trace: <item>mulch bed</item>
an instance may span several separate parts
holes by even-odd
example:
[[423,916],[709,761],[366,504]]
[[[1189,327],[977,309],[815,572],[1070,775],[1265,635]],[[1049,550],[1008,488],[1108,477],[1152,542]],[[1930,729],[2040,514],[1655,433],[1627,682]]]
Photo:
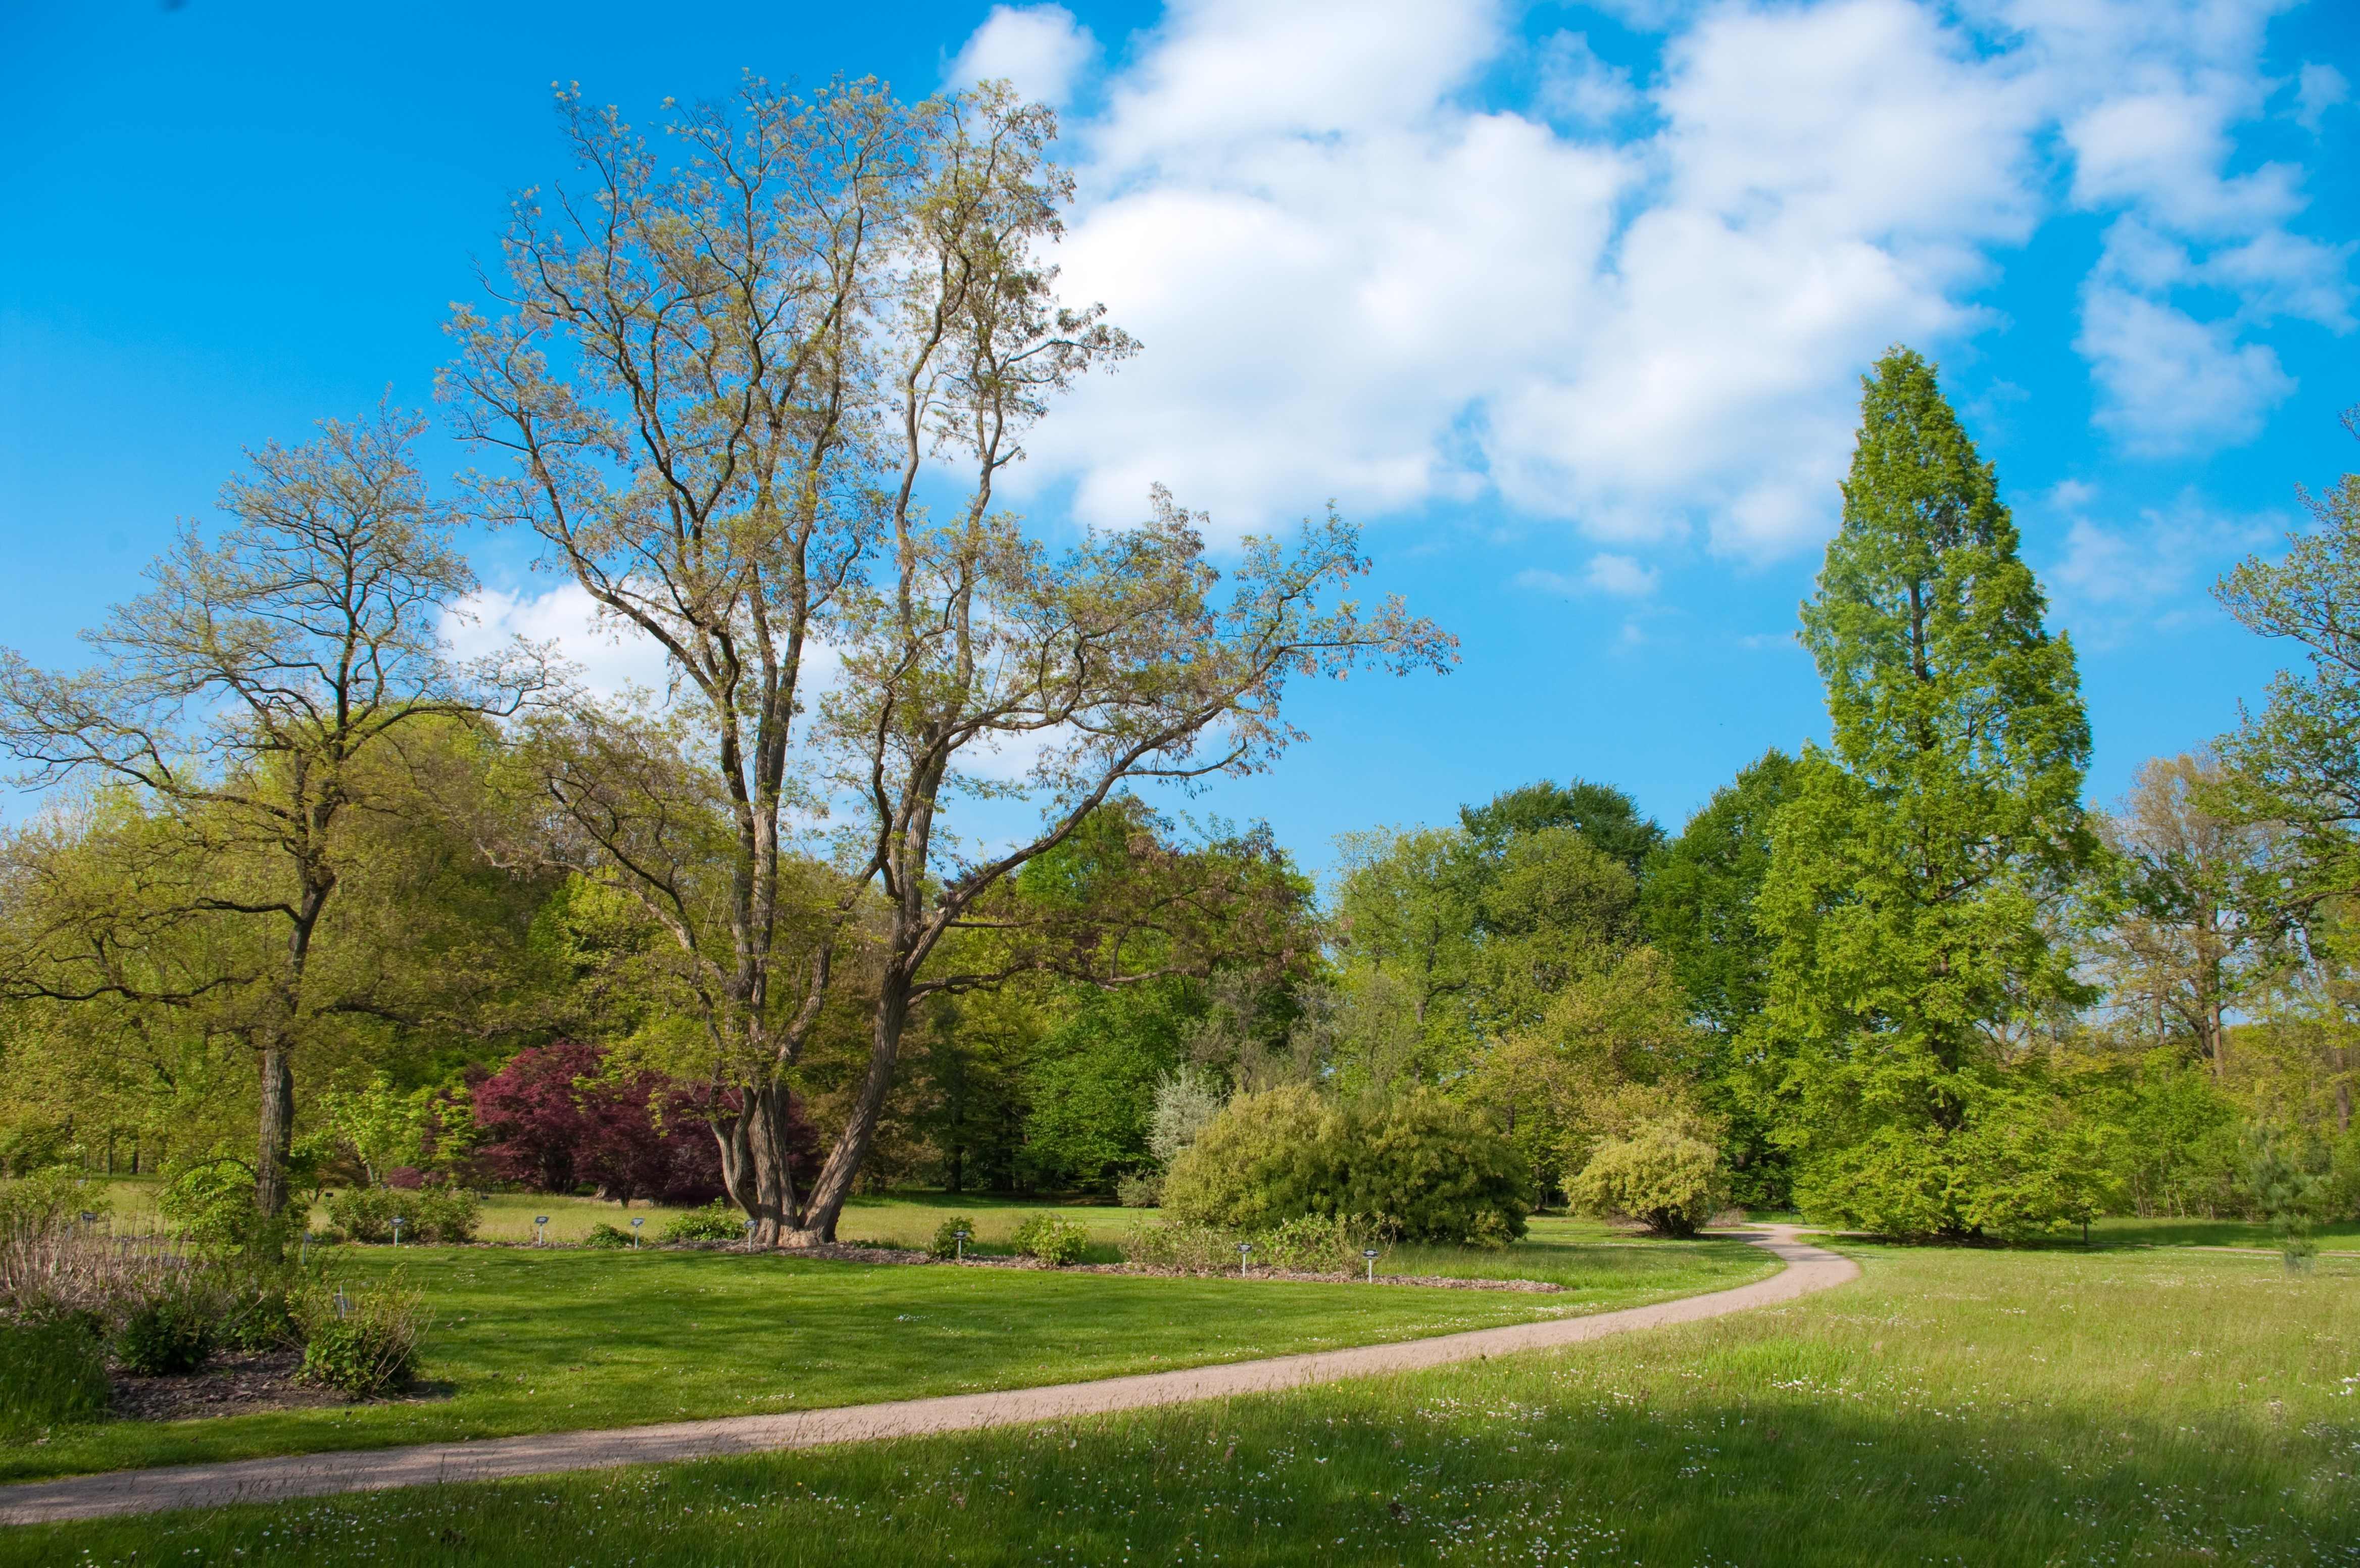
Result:
[[449,1384],[421,1381],[388,1398],[362,1399],[298,1379],[302,1355],[300,1350],[281,1350],[261,1353],[220,1352],[195,1373],[142,1377],[115,1371],[111,1377],[110,1417],[124,1420],[163,1421],[285,1410],[396,1402],[415,1402],[448,1398],[453,1390]]
[[122,1420],[165,1420],[344,1405],[354,1402],[335,1391],[296,1381],[302,1356],[299,1351],[219,1354],[195,1373],[148,1377],[116,1374],[113,1378],[111,1414]]

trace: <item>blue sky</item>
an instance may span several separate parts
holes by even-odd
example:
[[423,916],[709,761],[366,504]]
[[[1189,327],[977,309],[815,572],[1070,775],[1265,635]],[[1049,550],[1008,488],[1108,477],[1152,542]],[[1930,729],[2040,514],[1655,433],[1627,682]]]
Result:
[[[726,94],[744,68],[778,79],[877,73],[912,94],[988,73],[1059,104],[1082,194],[1063,258],[1070,293],[1105,301],[1146,353],[1059,411],[1034,438],[1017,499],[1046,532],[1135,518],[1159,478],[1231,537],[1338,504],[1365,526],[1377,578],[1462,638],[1453,674],[1300,689],[1305,743],[1267,777],[1218,786],[1196,808],[1266,818],[1315,867],[1339,830],[1448,817],[1455,806],[1544,775],[1610,780],[1674,827],[1747,759],[1824,731],[1815,675],[1788,636],[1834,519],[1859,372],[1891,341],[1936,356],[2081,654],[2098,748],[2091,796],[2110,799],[2145,756],[2199,744],[2230,725],[2280,658],[2212,609],[2205,589],[2227,564],[2297,522],[2296,483],[2325,484],[2360,457],[2336,414],[2354,402],[2360,6],[2124,0],[1502,5],[1455,0],[1041,6],[736,5],[354,7],[93,3],[0,6],[0,201],[12,241],[0,255],[0,641],[56,663],[185,516],[203,517],[246,444],[300,440],[314,418],[429,400],[449,302],[472,297],[512,190],[565,177],[549,93],[557,80],[651,120],[661,99]],[[506,537],[475,543],[489,598],[480,633],[565,631],[575,609]],[[594,672],[628,672],[639,655],[576,639]],[[437,474],[465,461],[446,443],[427,454]]]

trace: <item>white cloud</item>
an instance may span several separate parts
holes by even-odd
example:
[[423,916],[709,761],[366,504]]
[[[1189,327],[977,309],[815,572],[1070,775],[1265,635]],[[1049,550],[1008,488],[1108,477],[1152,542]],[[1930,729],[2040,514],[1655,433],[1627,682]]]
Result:
[[1655,591],[1658,579],[1656,572],[1629,555],[1601,553],[1593,556],[1588,565],[1586,577],[1588,585],[1598,591],[1622,597],[1643,597]]
[[2257,345],[2237,345],[2232,323],[2202,323],[2173,306],[2101,282],[2085,292],[2082,330],[2075,345],[2091,363],[2100,397],[2095,421],[2136,452],[2158,455],[2204,451],[2242,442],[2257,433],[2267,411],[2293,390],[2293,384],[2269,348]]
[[2346,102],[2349,97],[2349,83],[2343,74],[2332,66],[2314,62],[2305,64],[2299,72],[2297,121],[2306,129],[2318,134],[2326,111]]
[[1644,101],[1627,71],[1610,65],[1596,53],[1584,34],[1560,31],[1543,42],[1535,104],[1545,115],[1584,127],[1603,126],[1642,107]]
[[2102,497],[2092,487],[2070,480],[2049,492],[2045,510],[2067,523],[2064,554],[2041,574],[2054,598],[2055,619],[2086,646],[2100,649],[2120,645],[2149,631],[2185,624],[2202,610],[2202,588],[2234,560],[2282,533],[2288,520],[2273,514],[2237,516],[2218,512],[2190,493],[2167,509],[2144,509],[2130,522],[2111,526],[2093,518]]
[[1568,597],[1599,594],[1625,598],[1643,598],[1652,594],[1658,586],[1659,573],[1629,554],[1602,553],[1592,555],[1580,576],[1573,576],[1542,568],[1528,568],[1517,574],[1516,585]]
[[945,73],[947,84],[961,87],[985,81],[1006,79],[1022,97],[1061,108],[1070,101],[1074,86],[1098,49],[1094,37],[1064,6],[1055,5],[1019,6],[995,5]]
[[[1084,521],[1130,522],[1162,479],[1226,535],[1282,525],[1332,498],[1359,515],[1495,499],[1528,516],[1560,519],[1622,554],[1699,535],[1718,554],[1765,558],[1814,543],[1832,527],[1863,368],[1896,339],[1943,355],[1996,320],[1976,300],[2059,202],[2059,157],[2070,167],[2070,202],[2116,217],[2081,330],[2106,428],[2136,451],[2170,452],[2243,438],[2289,385],[2271,352],[2237,335],[2277,316],[2349,324],[2348,253],[2296,236],[2300,171],[2277,164],[2231,175],[2236,127],[2268,103],[2259,49],[2273,0],[1969,0],[1955,9],[1914,0],[1621,5],[1625,19],[1668,32],[1654,79],[1637,82],[1572,31],[1524,42],[1505,0],[1175,0],[1106,83],[1103,112],[1068,127],[1082,197],[1060,258],[1069,296],[1102,302],[1148,348],[1117,377],[1091,378],[1036,435],[1020,485],[1068,486]],[[1496,84],[1525,70],[1539,85],[1524,109],[1496,107]]]
[[666,657],[661,646],[626,624],[600,615],[596,602],[576,583],[567,581],[537,594],[482,588],[443,615],[442,635],[459,657],[473,658],[492,652],[519,638],[539,644],[553,644],[562,658],[577,667],[578,678],[595,696],[612,699],[631,686],[660,696],[666,688]]

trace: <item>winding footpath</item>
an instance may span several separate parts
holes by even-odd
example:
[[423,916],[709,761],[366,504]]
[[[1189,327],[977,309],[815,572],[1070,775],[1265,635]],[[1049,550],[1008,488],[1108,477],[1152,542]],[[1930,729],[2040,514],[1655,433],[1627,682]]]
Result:
[[1429,1338],[1085,1382],[814,1410],[114,1472],[0,1487],[0,1525],[21,1525],[439,1484],[483,1481],[1019,1425],[1294,1388],[1578,1343],[1637,1330],[1704,1320],[1793,1299],[1847,1282],[1861,1272],[1853,1261],[1798,1240],[1791,1226],[1760,1226],[1751,1241],[1786,1265],[1779,1274],[1741,1288],[1589,1316],[1547,1320]]

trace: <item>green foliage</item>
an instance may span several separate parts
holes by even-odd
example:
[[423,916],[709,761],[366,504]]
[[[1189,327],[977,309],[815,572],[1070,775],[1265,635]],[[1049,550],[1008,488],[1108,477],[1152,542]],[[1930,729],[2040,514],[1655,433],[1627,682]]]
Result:
[[267,1221],[256,1205],[254,1173],[249,1165],[226,1157],[202,1161],[181,1168],[167,1183],[158,1196],[158,1209],[182,1242],[200,1256],[217,1262],[240,1255],[268,1251],[286,1225]]
[[1205,1126],[1166,1173],[1163,1206],[1169,1216],[1184,1222],[1239,1232],[1334,1206],[1334,1194],[1343,1184],[1328,1129],[1334,1116],[1313,1088],[1296,1085],[1236,1097]]
[[610,1223],[601,1222],[593,1225],[580,1245],[591,1249],[630,1249],[633,1245],[631,1235]]
[[1119,1172],[1147,1163],[1158,1084],[1179,1062],[1183,1028],[1201,1007],[1184,982],[1175,981],[1082,992],[1079,1010],[1039,1042],[1028,1079],[1032,1109],[1025,1124],[1025,1158],[1036,1179],[1093,1190],[1109,1190]]
[[111,1214],[114,1203],[104,1190],[70,1168],[53,1167],[0,1182],[0,1234],[42,1231],[80,1223],[80,1215],[87,1212],[103,1219]]
[[116,1360],[127,1372],[146,1376],[182,1374],[195,1370],[212,1354],[218,1335],[216,1303],[195,1292],[175,1292],[147,1302],[132,1311],[115,1333],[114,1347]]
[[955,1214],[945,1218],[934,1232],[925,1249],[928,1256],[936,1260],[954,1260],[961,1256],[965,1248],[973,1246],[973,1226],[967,1218]]
[[300,1303],[305,1284],[289,1272],[277,1277],[257,1276],[231,1287],[220,1322],[220,1342],[230,1348],[251,1353],[301,1346],[303,1334]]
[[1239,1267],[1235,1233],[1218,1227],[1180,1221],[1162,1220],[1139,1225],[1124,1236],[1119,1245],[1126,1262],[1138,1266],[1198,1274],[1220,1273]]
[[1117,1179],[1116,1196],[1119,1203],[1127,1208],[1155,1208],[1161,1205],[1164,1179],[1161,1171],[1128,1173]]
[[388,1073],[377,1071],[358,1090],[322,1094],[317,1108],[322,1124],[334,1140],[353,1152],[370,1184],[381,1183],[393,1168],[420,1165],[432,1091],[397,1091]]
[[1195,1274],[1222,1274],[1240,1269],[1240,1244],[1250,1244],[1252,1267],[1311,1273],[1357,1273],[1364,1267],[1363,1249],[1382,1245],[1383,1226],[1361,1216],[1306,1214],[1247,1232],[1180,1221],[1152,1222],[1134,1228],[1120,1244],[1126,1261],[1137,1266]]
[[[2026,1102],[2058,1086],[2001,1060],[1992,1043],[2010,1025],[2079,998],[2069,955],[2051,943],[2051,909],[2093,850],[2079,802],[2089,739],[2071,647],[2043,628],[2044,602],[1994,485],[1919,356],[1896,348],[1864,384],[1862,429],[1844,497],[1844,519],[1803,618],[1803,637],[1826,685],[1834,751],[1808,750],[1775,818],[1772,862],[1755,909],[1774,943],[1767,1010],[1745,1043],[1754,1107],[1797,1159],[1796,1200],[1812,1218],[1911,1234],[2033,1230],[2070,1220],[2092,1190],[2072,1117]],[[2049,1157],[2066,1162],[2049,1180],[2021,1163]],[[1979,1130],[1974,1118],[1988,1112],[2007,1124]]]
[[2107,1119],[2118,1128],[2123,1183],[2132,1212],[2142,1215],[2216,1216],[2237,1212],[2244,1207],[2239,1108],[2203,1066],[2187,1059],[2184,1050],[2168,1046],[2147,1053],[2106,1112]]
[[1485,806],[1460,808],[1462,828],[1481,853],[1493,856],[1515,839],[1555,828],[1578,831],[1590,844],[1621,863],[1635,878],[1664,837],[1662,827],[1641,815],[1633,799],[1618,787],[1575,779],[1561,786],[1546,780],[1498,795]]
[[2326,1212],[2332,1191],[2332,1176],[2327,1151],[2316,1146],[2289,1146],[2289,1140],[2260,1132],[2248,1140],[2245,1183],[2255,1207],[2267,1222],[2289,1269],[2303,1266],[2318,1251],[2312,1230]]
[[1175,1220],[1249,1234],[1301,1216],[1371,1215],[1391,1234],[1416,1241],[1500,1243],[1524,1234],[1528,1188],[1525,1164],[1512,1144],[1478,1113],[1431,1091],[1417,1091],[1389,1101],[1331,1107],[1306,1085],[1238,1097],[1207,1126],[1167,1174],[1164,1206]]
[[[2272,680],[2263,710],[2246,715],[2238,731],[2222,743],[2234,801],[2245,819],[2283,824],[2290,828],[2304,865],[2293,893],[2347,892],[2360,883],[2360,843],[2351,828],[2360,817],[2360,638],[2355,638],[2355,609],[2360,609],[2360,473],[2347,472],[2325,492],[2304,495],[2316,526],[2289,534],[2285,556],[2276,561],[2259,554],[2241,563],[2215,589],[2222,603],[2249,630],[2303,649],[2308,669],[2285,669]],[[2346,428],[2360,437],[2360,408],[2344,415]]]
[[1061,1214],[1044,1212],[1030,1216],[1017,1227],[1011,1239],[1019,1254],[1058,1266],[1079,1262],[1087,1251],[1087,1232],[1079,1223]]
[[744,1236],[745,1215],[725,1200],[718,1199],[702,1208],[677,1215],[663,1227],[661,1238],[663,1242],[734,1241]]
[[306,1379],[358,1398],[377,1396],[406,1387],[415,1376],[420,1343],[432,1320],[421,1292],[409,1287],[399,1270],[385,1282],[344,1295],[324,1288],[311,1292],[304,1303],[305,1350],[300,1376]]
[[359,1188],[330,1195],[325,1205],[331,1223],[348,1239],[367,1244],[392,1241],[394,1218],[402,1219],[401,1240],[405,1243],[464,1243],[473,1239],[481,1221],[482,1202],[471,1190],[451,1186],[433,1186],[412,1189]]
[[1784,1208],[1791,1200],[1791,1171],[1787,1153],[1772,1139],[1770,1125],[1744,1091],[1741,1034],[1766,1003],[1773,944],[1755,923],[1754,905],[1770,868],[1772,820],[1794,790],[1795,761],[1775,749],[1743,769],[1689,819],[1681,834],[1649,857],[1641,888],[1641,923],[1648,941],[1667,960],[1696,1017],[1710,1033],[1710,1047],[1697,1074],[1702,1104],[1728,1124],[1729,1178],[1732,1201],[1748,1208]]
[[1382,1226],[1360,1215],[1303,1215],[1264,1228],[1245,1238],[1254,1247],[1251,1257],[1255,1265],[1283,1271],[1318,1273],[1359,1273],[1364,1266],[1363,1251],[1380,1244]]
[[105,1413],[111,1394],[102,1343],[84,1322],[60,1320],[43,1322],[0,1322],[0,1442],[17,1442],[31,1440],[56,1425],[98,1420]]
[[1601,1141],[1585,1167],[1567,1181],[1568,1195],[1577,1208],[1597,1214],[1627,1216],[1662,1235],[1692,1236],[1727,1201],[1727,1180],[1720,1148],[1677,1122],[1660,1121],[1642,1124],[1628,1135]]

